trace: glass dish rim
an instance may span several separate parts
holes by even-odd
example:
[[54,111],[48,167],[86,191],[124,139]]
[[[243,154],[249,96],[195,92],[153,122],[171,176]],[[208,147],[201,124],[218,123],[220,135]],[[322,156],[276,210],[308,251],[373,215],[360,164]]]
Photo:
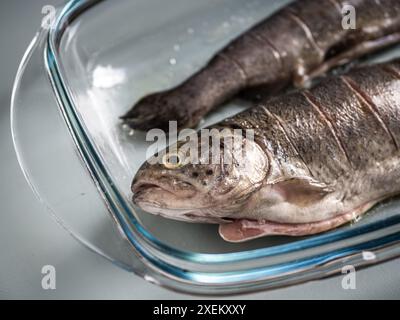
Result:
[[[150,234],[140,223],[131,212],[126,200],[118,191],[112,183],[112,178],[107,169],[97,155],[96,148],[92,142],[90,136],[76,111],[70,92],[64,81],[57,55],[57,45],[69,23],[84,11],[92,6],[106,0],[71,0],[62,10],[48,34],[44,54],[44,58],[47,71],[68,128],[85,163],[102,194],[106,199],[112,211],[112,215],[117,219],[119,225],[137,253],[162,270],[181,279],[195,280],[201,283],[207,283],[209,279],[204,277],[210,277],[214,279],[209,280],[214,284],[235,275],[245,281],[246,273],[270,273],[283,267],[289,268],[294,267],[298,268],[308,261],[314,265],[323,263],[327,260],[332,260],[341,256],[357,253],[360,247],[374,247],[384,245],[391,242],[400,240],[400,231],[383,238],[371,240],[365,243],[327,253],[318,257],[313,257],[282,264],[251,269],[243,271],[208,274],[199,272],[191,274],[167,263],[147,250],[139,240],[143,240],[157,251],[162,252],[180,259],[196,263],[216,265],[241,261],[249,261],[317,247],[337,241],[346,239],[400,224],[400,216],[396,216],[386,220],[374,222],[347,230],[339,230],[326,234],[319,235],[292,243],[231,253],[198,253],[180,250],[165,244]],[[143,239],[137,239],[138,234],[133,233],[126,221],[127,216]],[[125,210],[125,215],[120,212]]]

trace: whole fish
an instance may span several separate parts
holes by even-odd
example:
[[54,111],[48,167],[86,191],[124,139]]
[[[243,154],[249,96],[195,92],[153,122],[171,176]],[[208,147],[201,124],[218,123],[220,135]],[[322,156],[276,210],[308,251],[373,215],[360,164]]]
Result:
[[[170,218],[192,222],[220,223],[220,235],[227,241],[239,242],[267,235],[282,235],[297,236],[314,234],[329,230],[356,219],[381,200],[400,193],[400,59],[388,63],[355,69],[344,75],[326,78],[313,88],[272,98],[231,118],[226,119],[210,128],[219,130],[253,130],[253,140],[243,134],[239,138],[245,152],[239,155],[238,149],[232,147],[231,162],[226,164],[222,161],[216,164],[203,162],[192,164],[186,159],[188,152],[179,153],[182,143],[175,145],[179,159],[170,159],[171,153],[164,153],[163,162],[156,164],[145,163],[138,172],[132,184],[133,202],[148,212]],[[198,146],[199,150],[211,141],[201,139]],[[225,153],[224,142],[219,154]]]
[[[209,61],[208,65],[177,87],[167,91],[149,95],[140,100],[122,119],[133,128],[144,130],[155,128],[168,129],[168,121],[177,121],[179,127],[195,127],[208,112],[243,90],[251,91],[261,87],[263,92],[276,92],[290,84],[294,84],[301,87],[315,77],[336,66],[344,64],[356,58],[391,45],[400,41],[400,0],[299,0],[290,4],[254,27],[232,42]],[[356,19],[355,30],[342,25],[347,13],[345,5],[353,6]]]

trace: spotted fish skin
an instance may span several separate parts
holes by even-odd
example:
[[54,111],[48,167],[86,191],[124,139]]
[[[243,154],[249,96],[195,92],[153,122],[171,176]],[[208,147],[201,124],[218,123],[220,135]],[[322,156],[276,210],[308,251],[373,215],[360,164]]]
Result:
[[[240,92],[262,89],[262,93],[274,93],[291,84],[301,87],[311,79],[324,73],[334,67],[345,63],[371,52],[384,48],[400,41],[400,0],[325,0],[298,0],[283,8],[233,41],[213,57],[205,67],[178,86],[170,90],[151,94],[141,99],[122,119],[133,128],[144,130],[155,128],[168,129],[168,121],[177,121],[179,127],[195,127],[206,114]],[[343,28],[343,8],[345,4],[354,6],[356,13],[356,29]]]

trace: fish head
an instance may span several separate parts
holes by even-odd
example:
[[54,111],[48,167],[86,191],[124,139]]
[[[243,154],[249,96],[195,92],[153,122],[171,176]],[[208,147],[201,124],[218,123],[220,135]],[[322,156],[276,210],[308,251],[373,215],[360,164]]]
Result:
[[241,135],[235,135],[229,130],[221,136],[216,130],[206,138],[197,135],[197,139],[185,143],[179,142],[147,160],[138,171],[132,183],[133,202],[145,211],[172,219],[190,222],[221,223],[230,221],[230,217],[240,210],[246,204],[246,200],[261,186],[268,171],[268,158],[256,142]]

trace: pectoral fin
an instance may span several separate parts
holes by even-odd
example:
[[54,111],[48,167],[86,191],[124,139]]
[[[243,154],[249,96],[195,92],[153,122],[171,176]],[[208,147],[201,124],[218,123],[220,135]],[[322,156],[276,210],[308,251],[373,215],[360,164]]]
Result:
[[325,184],[316,182],[312,180],[303,178],[293,178],[291,179],[285,180],[274,184],[270,186],[270,190],[266,194],[267,197],[269,193],[275,193],[280,197],[281,201],[283,201],[302,208],[310,206],[315,203],[320,201],[326,196],[334,190]]

